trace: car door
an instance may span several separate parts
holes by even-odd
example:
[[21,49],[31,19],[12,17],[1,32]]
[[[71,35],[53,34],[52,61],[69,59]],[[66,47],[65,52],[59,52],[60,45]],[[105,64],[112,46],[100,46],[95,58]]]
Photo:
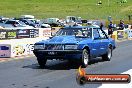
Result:
[[100,52],[101,54],[105,54],[107,52],[109,41],[108,37],[104,31],[100,29],[98,29],[100,37]]
[[100,37],[99,33],[97,29],[93,29],[93,35],[92,48],[91,53],[93,57],[99,56],[100,54]]

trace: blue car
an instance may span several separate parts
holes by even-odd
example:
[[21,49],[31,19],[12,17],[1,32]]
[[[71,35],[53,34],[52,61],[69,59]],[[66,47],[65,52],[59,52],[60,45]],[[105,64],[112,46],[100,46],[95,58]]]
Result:
[[40,67],[44,67],[46,63],[47,59],[66,59],[69,61],[78,61],[80,65],[84,66],[82,67],[87,67],[88,63],[92,58],[99,57],[101,56],[103,60],[108,61],[110,61],[112,56],[112,52],[115,48],[115,41],[111,38],[108,37],[106,33],[97,26],[74,26],[72,27],[66,27],[62,28],[51,38],[47,40],[43,41],[42,41],[35,43],[34,48],[34,53],[37,58],[38,64],[39,62]]

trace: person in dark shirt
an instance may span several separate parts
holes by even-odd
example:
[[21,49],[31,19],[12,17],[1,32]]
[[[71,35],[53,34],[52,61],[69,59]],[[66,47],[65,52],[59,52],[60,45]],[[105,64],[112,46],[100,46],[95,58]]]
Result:
[[123,30],[125,25],[124,26],[124,22],[121,20],[120,19],[119,28],[121,30]]
[[101,31],[102,30],[104,25],[103,24],[101,21],[100,26]]
[[113,31],[113,23],[111,21],[110,24],[108,26],[108,36],[109,34],[111,38],[112,37]]

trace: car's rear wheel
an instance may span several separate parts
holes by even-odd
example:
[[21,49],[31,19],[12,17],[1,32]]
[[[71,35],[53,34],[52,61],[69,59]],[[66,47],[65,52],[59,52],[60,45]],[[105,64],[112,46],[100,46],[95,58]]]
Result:
[[82,53],[81,62],[82,67],[87,67],[88,66],[89,58],[89,53],[87,49],[84,49]]
[[109,47],[107,53],[103,55],[102,56],[102,60],[106,61],[110,61],[112,56],[112,49],[113,48]]
[[41,57],[37,58],[38,63],[42,69],[43,68],[44,68],[47,61],[47,59],[45,58],[41,58],[43,57],[39,58]]

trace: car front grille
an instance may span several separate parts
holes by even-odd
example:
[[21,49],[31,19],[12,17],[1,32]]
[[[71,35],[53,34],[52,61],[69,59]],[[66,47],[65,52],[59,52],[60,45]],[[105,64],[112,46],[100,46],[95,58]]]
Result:
[[64,45],[60,44],[46,44],[45,46],[45,50],[64,50]]

